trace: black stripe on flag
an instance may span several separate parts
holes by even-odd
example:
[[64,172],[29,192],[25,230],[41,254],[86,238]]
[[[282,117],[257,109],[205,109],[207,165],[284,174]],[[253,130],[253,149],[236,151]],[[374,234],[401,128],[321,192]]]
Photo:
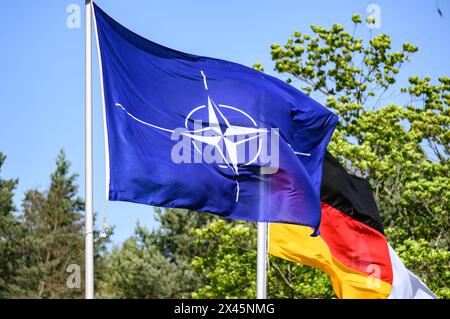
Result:
[[374,197],[371,187],[367,179],[349,174],[336,158],[327,152],[323,165],[323,174],[321,190],[321,201],[331,206],[372,228],[384,234],[384,230],[382,224],[381,219]]

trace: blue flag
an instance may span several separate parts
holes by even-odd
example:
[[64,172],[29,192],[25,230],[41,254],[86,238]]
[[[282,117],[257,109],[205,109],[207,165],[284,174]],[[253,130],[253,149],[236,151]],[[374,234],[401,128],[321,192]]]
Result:
[[186,208],[249,221],[293,223],[313,227],[317,233],[321,218],[320,196],[322,163],[327,145],[337,122],[337,117],[324,107],[287,83],[258,71],[232,62],[189,54],[167,48],[143,38],[120,25],[94,4],[97,34],[99,44],[109,156],[109,200],[134,202],[156,206]]

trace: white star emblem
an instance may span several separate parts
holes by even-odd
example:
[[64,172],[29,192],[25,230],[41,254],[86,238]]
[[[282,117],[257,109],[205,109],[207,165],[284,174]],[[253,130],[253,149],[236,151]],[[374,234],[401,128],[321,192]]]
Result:
[[[239,174],[238,167],[239,160],[238,155],[238,146],[251,140],[259,138],[263,135],[267,134],[268,130],[259,128],[232,125],[220,110],[218,106],[214,102],[208,94],[207,108],[208,116],[208,126],[201,129],[189,131],[181,134],[197,141],[214,146],[221,156],[224,161],[237,175]],[[204,81],[205,89],[208,91],[205,74],[201,71]],[[221,146],[223,140],[227,151],[228,159]],[[222,128],[219,121],[219,116],[227,128]],[[243,139],[239,139],[235,142],[236,138],[241,136],[250,136]],[[208,131],[208,135],[203,135]],[[195,148],[199,151],[198,147]]]

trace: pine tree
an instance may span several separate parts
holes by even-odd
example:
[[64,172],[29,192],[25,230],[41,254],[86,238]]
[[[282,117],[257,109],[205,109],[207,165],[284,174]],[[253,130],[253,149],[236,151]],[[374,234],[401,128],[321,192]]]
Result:
[[62,150],[57,157],[56,169],[51,175],[49,189],[45,191],[33,190],[27,191],[23,203],[23,224],[26,230],[26,234],[23,240],[24,246],[23,258],[25,263],[19,270],[17,295],[21,297],[48,298],[82,297],[82,289],[71,289],[67,287],[66,282],[69,275],[66,270],[70,264],[83,265],[84,236],[83,231],[83,217],[84,201],[77,195],[78,187],[76,183],[77,175],[69,172],[70,164],[66,158],[65,154]]
[[212,214],[200,213],[190,210],[169,208],[164,210],[156,209],[156,215],[160,225],[159,229],[153,232],[153,242],[163,256],[173,264],[176,265],[178,270],[181,274],[177,284],[175,285],[178,289],[173,290],[177,292],[173,297],[190,297],[194,291],[204,284],[204,278],[195,272],[191,265],[193,260],[196,256],[203,255],[206,251],[206,246],[195,245],[195,234],[192,230],[203,227],[218,218]]
[[[20,245],[18,244],[23,230],[15,214],[16,208],[13,202],[14,190],[18,182],[16,179],[2,179],[0,176],[0,298],[8,298],[12,296],[15,283],[16,272],[20,261]],[[6,158],[1,152],[0,154],[0,170]]]
[[158,229],[150,231],[143,227],[137,225],[134,236],[130,237],[122,246],[113,248],[112,252],[105,256],[108,272],[101,280],[100,289],[100,297],[127,298],[187,298],[203,284],[203,278],[200,274],[196,274],[191,266],[192,261],[195,256],[202,254],[204,247],[195,245],[192,229],[204,226],[215,217],[207,214],[202,214],[182,209],[156,209],[157,218],[160,224]]

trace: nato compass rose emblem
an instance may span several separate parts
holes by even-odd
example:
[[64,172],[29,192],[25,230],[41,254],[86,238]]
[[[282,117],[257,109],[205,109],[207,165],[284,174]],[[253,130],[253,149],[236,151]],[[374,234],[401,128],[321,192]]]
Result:
[[[179,134],[190,139],[196,152],[202,154],[202,144],[206,144],[212,146],[222,159],[221,163],[216,163],[219,167],[232,170],[235,175],[239,175],[239,170],[238,166],[243,166],[252,164],[259,158],[261,151],[261,138],[269,132],[266,128],[259,128],[255,120],[248,114],[242,110],[232,106],[221,104],[216,104],[208,93],[206,104],[196,107],[189,112],[185,119],[184,126],[186,130],[181,131]],[[239,148],[254,139],[257,145],[255,154],[243,161],[240,155]],[[164,132],[174,133],[175,129],[164,128],[141,120],[136,117],[127,111],[125,107],[118,103],[114,104],[119,107],[130,117],[142,124]],[[233,112],[237,115],[243,117],[248,124],[248,126],[233,125],[224,114],[225,110],[229,113]],[[195,116],[204,115],[206,111],[207,121],[202,127],[197,129],[189,127],[190,123],[198,121]],[[200,72],[203,78],[204,89],[208,92],[208,87],[206,77],[203,71]],[[239,199],[239,182],[236,180],[237,191],[236,196],[236,203]]]

